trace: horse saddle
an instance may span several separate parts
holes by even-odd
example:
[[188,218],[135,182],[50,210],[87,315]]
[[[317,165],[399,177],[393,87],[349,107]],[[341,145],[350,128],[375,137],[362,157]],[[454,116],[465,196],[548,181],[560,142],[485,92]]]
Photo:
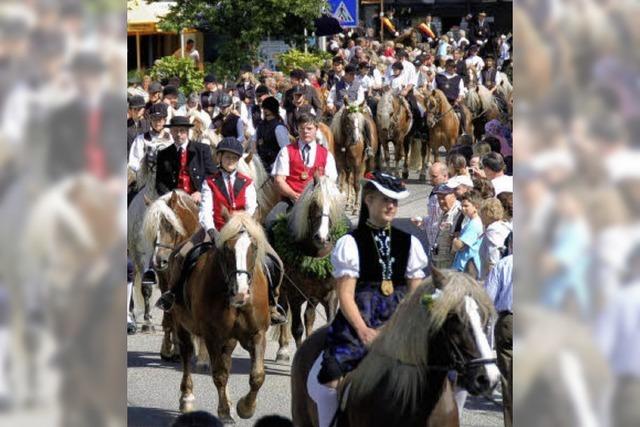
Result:
[[213,247],[214,243],[210,241],[207,233],[202,229],[194,235],[192,239],[187,242],[180,251],[181,254],[186,245],[191,244],[191,248],[188,248],[183,261],[180,276],[174,288],[177,302],[183,302],[190,310],[190,306],[186,297],[186,289],[184,285],[188,279],[196,264],[199,258]]

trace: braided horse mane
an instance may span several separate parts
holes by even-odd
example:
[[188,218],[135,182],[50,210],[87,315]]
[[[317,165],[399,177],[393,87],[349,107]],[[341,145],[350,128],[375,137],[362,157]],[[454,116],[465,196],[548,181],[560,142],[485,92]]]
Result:
[[[414,412],[423,402],[419,401],[420,392],[424,389],[429,380],[428,360],[430,351],[429,342],[441,329],[449,315],[455,314],[466,324],[468,315],[465,309],[465,296],[470,296],[476,301],[481,319],[486,320],[494,313],[493,304],[482,288],[469,276],[463,273],[445,270],[435,273],[404,300],[373,342],[370,351],[357,368],[351,373],[350,382],[349,400],[361,401],[374,394],[383,393],[382,399],[387,402],[389,407],[401,413]],[[423,297],[434,294],[436,287],[442,287],[442,291],[437,299],[433,299],[428,309],[423,302]],[[433,282],[436,275],[441,276],[442,286]]]

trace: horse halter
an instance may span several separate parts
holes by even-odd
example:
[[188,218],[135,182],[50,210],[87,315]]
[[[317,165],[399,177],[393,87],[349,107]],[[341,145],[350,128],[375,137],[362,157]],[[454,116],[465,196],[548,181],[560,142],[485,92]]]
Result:
[[[220,266],[222,273],[224,277],[226,287],[229,295],[233,295],[233,291],[229,285],[232,281],[232,278],[237,275],[242,274],[247,275],[247,280],[249,287],[252,280],[252,274],[249,270],[239,269],[227,270],[225,262],[220,262]],[[242,229],[239,234],[247,231]]]

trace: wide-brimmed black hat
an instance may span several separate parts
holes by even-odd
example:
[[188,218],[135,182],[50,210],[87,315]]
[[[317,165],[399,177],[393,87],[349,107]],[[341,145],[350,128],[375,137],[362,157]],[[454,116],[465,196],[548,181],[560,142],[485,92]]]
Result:
[[168,115],[168,105],[161,102],[151,105],[147,111],[148,115],[150,119],[155,119],[166,118]]
[[234,137],[226,137],[216,146],[216,153],[221,153],[225,151],[230,152],[239,156],[242,157],[244,149],[241,143]]
[[162,92],[163,90],[161,83],[157,82],[158,81],[154,81],[152,82],[151,82],[148,89],[148,93],[151,94],[159,92]]
[[173,116],[169,124],[165,125],[166,128],[185,127],[193,127],[193,123],[190,123],[189,118],[185,116]]
[[373,172],[370,172],[365,175],[363,181],[372,183],[382,194],[390,198],[398,200],[404,199],[409,196],[409,192],[400,178],[394,176],[380,171]]
[[145,107],[146,103],[143,97],[139,95],[134,95],[130,97],[129,96],[128,103],[129,108],[140,108]]

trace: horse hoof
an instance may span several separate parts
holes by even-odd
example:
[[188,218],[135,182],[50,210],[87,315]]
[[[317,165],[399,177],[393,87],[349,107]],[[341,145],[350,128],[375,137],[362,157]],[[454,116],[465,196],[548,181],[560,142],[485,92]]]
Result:
[[219,418],[223,425],[234,425],[236,424],[234,419],[230,416],[219,416]]
[[276,358],[275,362],[278,363],[286,363],[290,362],[290,354],[289,356],[288,352],[283,352],[279,351],[276,356]]
[[238,414],[241,418],[246,419],[251,418],[255,412],[256,406],[255,400],[253,404],[254,405],[248,405],[246,402],[246,397],[245,399],[244,397],[239,400],[237,405],[236,408]]
[[195,398],[193,394],[190,394],[184,397],[181,397],[180,402],[180,411],[181,413],[185,413],[192,412],[194,409],[194,404]]
[[426,175],[421,173],[419,176],[419,181],[422,182],[426,182]]

